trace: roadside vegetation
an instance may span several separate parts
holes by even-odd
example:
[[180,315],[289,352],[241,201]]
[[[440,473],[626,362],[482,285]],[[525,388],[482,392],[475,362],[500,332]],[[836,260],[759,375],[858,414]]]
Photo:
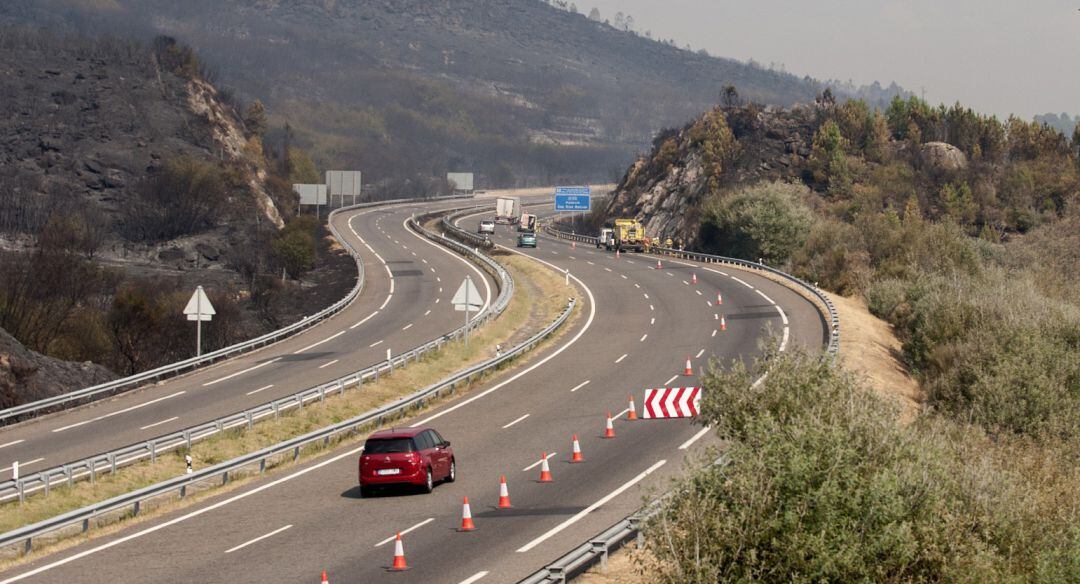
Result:
[[[902,359],[926,395],[921,414],[909,424],[841,368],[831,369],[807,355],[770,356],[768,382],[749,391],[751,376],[739,368],[707,377],[707,420],[730,442],[729,465],[696,473],[678,486],[685,491],[648,530],[648,565],[667,582],[762,581],[1001,581],[1064,582],[1080,578],[1080,376],[1080,130],[1069,137],[1041,124],[979,115],[960,105],[932,107],[917,98],[897,99],[882,111],[858,101],[837,102],[826,92],[813,107],[794,112],[764,112],[753,105],[715,109],[694,124],[657,141],[652,157],[629,171],[627,182],[700,161],[705,193],[699,203],[698,248],[771,264],[842,295],[864,297],[871,312],[890,323],[902,344]],[[757,167],[770,146],[759,139],[769,131],[789,154],[767,160],[778,172]],[[803,152],[791,129],[813,132]]]
[[[290,410],[275,418],[256,423],[251,430],[238,427],[194,444],[190,451],[183,449],[159,456],[155,463],[145,462],[121,468],[114,474],[99,473],[96,482],[80,481],[71,486],[54,486],[49,494],[33,494],[23,503],[13,502],[0,505],[0,532],[5,532],[181,475],[185,469],[184,454],[192,454],[195,469],[204,468],[350,418],[423,388],[455,372],[493,356],[496,343],[508,347],[530,336],[554,320],[565,307],[566,287],[561,277],[523,257],[508,255],[498,258],[511,272],[517,285],[510,304],[502,316],[470,335],[469,347],[459,342],[447,346],[417,363],[365,384],[361,390],[349,389],[341,396],[328,396],[325,402],[309,404],[301,410]],[[357,434],[344,436],[327,444],[318,443],[304,449],[305,457],[344,443],[360,443],[367,433],[377,428],[371,427]],[[176,508],[175,494],[143,506],[139,519],[152,516],[157,512]],[[120,518],[126,522],[132,519],[127,511],[100,518],[90,534],[100,533],[96,527],[112,524]],[[189,495],[205,492],[220,493],[220,477],[203,485],[196,485],[189,489]],[[550,343],[565,334],[579,315],[578,310],[564,326],[544,343]],[[232,487],[243,483],[244,478],[259,474],[255,466],[231,480]],[[270,464],[267,468],[288,467],[294,462],[290,454]],[[51,539],[46,537],[35,541],[35,550]]]

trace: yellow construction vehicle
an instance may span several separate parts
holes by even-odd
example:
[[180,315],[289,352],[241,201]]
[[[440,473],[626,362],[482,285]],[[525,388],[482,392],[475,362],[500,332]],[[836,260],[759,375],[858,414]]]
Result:
[[621,250],[630,250],[641,252],[644,250],[644,229],[641,223],[635,219],[616,219],[613,224],[612,231],[612,238],[614,242],[614,248]]

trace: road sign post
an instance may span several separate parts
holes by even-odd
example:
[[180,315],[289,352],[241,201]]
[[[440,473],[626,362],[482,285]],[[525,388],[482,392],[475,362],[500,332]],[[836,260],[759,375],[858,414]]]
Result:
[[183,311],[189,321],[197,321],[196,357],[201,356],[201,321],[211,321],[213,316],[216,312],[201,285],[199,285]]
[[464,341],[466,346],[468,345],[468,335],[469,311],[479,311],[481,307],[481,295],[473,283],[470,276],[467,275],[466,278],[456,292],[451,301],[456,311],[465,311]]

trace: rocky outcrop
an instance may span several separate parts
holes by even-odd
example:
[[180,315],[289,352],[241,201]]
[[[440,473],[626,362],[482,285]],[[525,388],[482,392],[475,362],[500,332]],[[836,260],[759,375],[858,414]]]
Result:
[[662,134],[656,138],[650,157],[640,159],[631,166],[603,212],[603,218],[634,217],[642,221],[650,237],[671,238],[692,245],[697,236],[702,203],[712,187],[725,189],[763,181],[793,181],[801,178],[807,167],[812,148],[812,139],[818,123],[814,107],[798,107],[791,110],[740,108],[721,110],[739,147],[737,155],[723,164],[721,173],[710,187],[710,172],[707,167],[703,142],[693,136],[693,124]]
[[924,169],[937,172],[962,170],[967,167],[968,162],[964,152],[955,146],[944,142],[926,142],[919,147],[919,161]]
[[77,389],[103,383],[117,377],[104,367],[87,362],[79,363],[59,360],[44,356],[28,349],[1,328],[0,331],[0,409],[23,403],[57,395]]

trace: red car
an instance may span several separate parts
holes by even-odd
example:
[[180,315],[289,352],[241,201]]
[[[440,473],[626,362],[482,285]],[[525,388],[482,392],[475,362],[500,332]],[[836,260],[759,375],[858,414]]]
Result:
[[421,486],[427,494],[432,491],[435,481],[453,482],[456,478],[456,464],[454,454],[449,442],[442,438],[435,430],[428,428],[403,428],[377,431],[368,437],[359,460],[359,480],[362,497],[370,496],[374,487],[403,484]]

